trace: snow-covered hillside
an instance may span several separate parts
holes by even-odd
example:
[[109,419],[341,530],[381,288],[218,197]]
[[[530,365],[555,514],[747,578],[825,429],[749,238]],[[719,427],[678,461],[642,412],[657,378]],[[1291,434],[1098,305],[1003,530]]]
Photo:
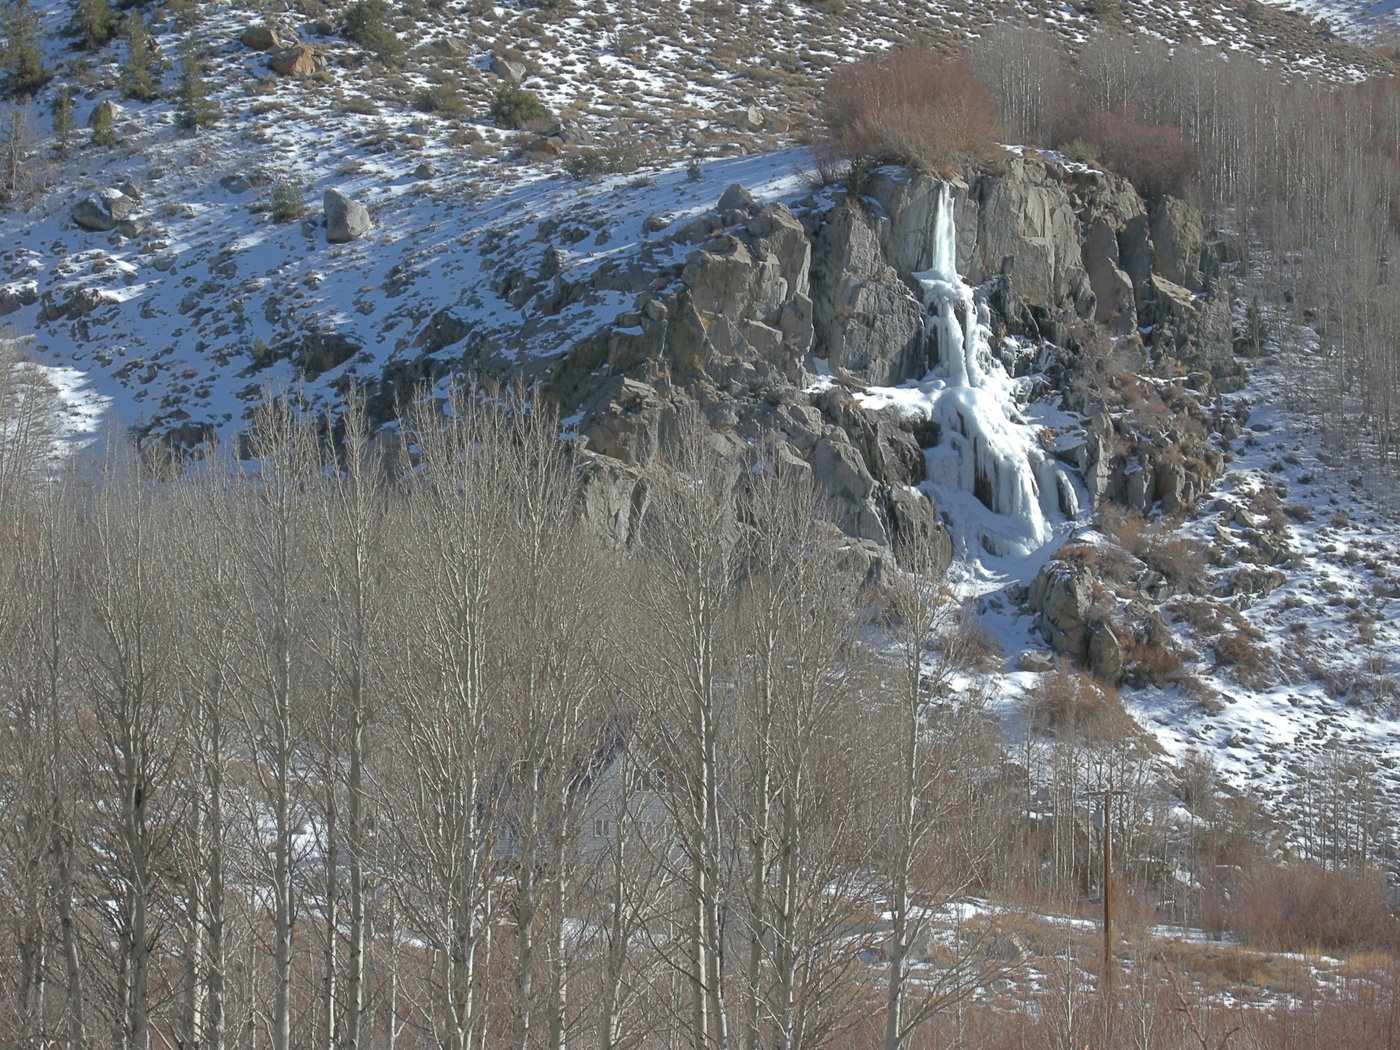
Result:
[[[0,313],[91,420],[192,444],[214,433],[231,438],[268,388],[300,387],[309,406],[330,408],[352,382],[387,393],[389,381],[436,377],[487,351],[514,356],[527,369],[632,310],[644,282],[635,269],[678,270],[691,246],[670,237],[739,182],[763,201],[796,202],[822,194],[810,152],[794,143],[808,123],[820,72],[839,61],[924,33],[942,39],[979,29],[992,8],[1082,38],[1096,23],[1073,5],[1045,3],[861,5],[860,36],[851,34],[851,17],[796,3],[579,5],[555,21],[533,7],[498,6],[469,20],[455,5],[429,9],[406,35],[412,60],[402,69],[383,69],[321,18],[286,15],[285,28],[313,46],[321,68],[308,78],[279,77],[240,36],[260,18],[240,4],[211,5],[197,31],[219,120],[196,135],[177,128],[170,96],[145,104],[120,98],[120,45],[82,56],[57,35],[69,5],[42,4],[48,66],[58,74],[27,114],[36,137],[49,135],[52,94],[64,82],[77,88],[79,122],[103,100],[119,104],[114,145],[77,144],[67,159],[38,143],[33,206],[4,213],[0,257]],[[1172,756],[1211,753],[1228,778],[1257,785],[1286,807],[1331,754],[1357,758],[1400,801],[1400,780],[1389,759],[1400,742],[1394,686],[1400,580],[1384,560],[1395,528],[1368,506],[1311,430],[1279,408],[1269,365],[1232,399],[1251,408],[1228,470],[1192,530],[1226,547],[1265,489],[1276,492],[1293,556],[1284,584],[1253,606],[1239,602],[1240,632],[1260,635],[1259,669],[1227,665],[1181,617],[1171,623],[1209,695],[1152,687],[1126,691],[1132,711]],[[1280,61],[1351,76],[1371,58],[1292,19],[1282,30],[1230,6],[1125,4],[1127,18],[1170,40],[1185,35],[1231,51],[1265,40]],[[1034,559],[981,597],[988,627],[1003,646],[1005,713],[1038,686],[1038,673],[1015,670],[1020,653],[1045,646],[1031,618],[1012,596],[1029,585]],[[563,120],[556,136],[500,131],[485,115],[502,77],[491,71],[493,56],[519,63],[524,80]],[[332,245],[320,216],[323,192],[335,189],[367,207],[372,226],[363,238]],[[71,210],[88,195],[121,188],[137,222],[125,232],[82,229]],[[1362,17],[1394,20],[1396,4],[1313,4],[1307,12],[1360,28]],[[153,24],[172,87],[181,29],[168,19]],[[566,168],[581,155],[632,171],[576,178]],[[424,112],[423,91],[447,87],[462,110]],[[274,195],[305,200],[305,215],[275,222]],[[1074,424],[1053,401],[1037,403],[1038,420]],[[1045,528],[1035,538],[1061,540],[1068,527]],[[544,310],[536,287],[558,292]],[[762,56],[740,42],[763,38]]]
[[1322,19],[1331,31],[1361,41],[1379,40],[1393,43],[1400,31],[1400,3],[1395,0],[1267,0],[1286,9],[1294,11],[1314,20]]

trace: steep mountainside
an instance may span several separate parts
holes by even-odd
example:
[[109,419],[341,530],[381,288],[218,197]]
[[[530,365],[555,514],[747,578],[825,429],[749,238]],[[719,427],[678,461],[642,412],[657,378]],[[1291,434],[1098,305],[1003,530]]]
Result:
[[[310,0],[271,21],[233,4],[201,11],[193,31],[161,8],[150,29],[164,60],[159,98],[134,102],[121,92],[125,44],[79,53],[59,36],[69,5],[40,4],[46,63],[57,74],[29,107],[28,208],[7,211],[0,255],[0,312],[81,401],[147,439],[190,448],[215,435],[233,440],[268,388],[296,387],[308,407],[331,407],[357,386],[380,422],[418,385],[459,373],[540,383],[591,469],[589,513],[625,543],[647,498],[641,479],[675,413],[697,407],[730,453],[771,434],[820,481],[849,545],[851,572],[875,578],[909,545],[931,548],[998,642],[1009,728],[1062,656],[1128,697],[1130,709],[1172,755],[1209,751],[1239,781],[1267,779],[1296,817],[1313,805],[1305,789],[1339,754],[1355,760],[1344,776],[1396,795],[1387,760],[1400,730],[1392,687],[1396,585],[1380,553],[1386,534],[1306,429],[1274,408],[1267,365],[1248,378],[1232,347],[1242,312],[1231,292],[1243,246],[1179,199],[1142,197],[1120,177],[1023,149],[948,181],[882,168],[860,186],[836,187],[795,142],[808,127],[822,72],[852,56],[916,38],[948,43],[1004,15],[1082,42],[1111,25],[1253,54],[1294,70],[1345,80],[1388,62],[1309,21],[1262,5],[1016,3],[863,5],[776,3],[430,5],[395,19],[402,60],[339,35],[334,11]],[[180,127],[178,54],[187,35],[202,43],[203,82],[221,114],[197,134]],[[79,124],[115,105],[112,141],[93,145],[83,127],[66,158],[51,150],[52,104],[61,85],[73,88]],[[554,112],[533,131],[509,131],[486,119],[497,90],[518,80]]]

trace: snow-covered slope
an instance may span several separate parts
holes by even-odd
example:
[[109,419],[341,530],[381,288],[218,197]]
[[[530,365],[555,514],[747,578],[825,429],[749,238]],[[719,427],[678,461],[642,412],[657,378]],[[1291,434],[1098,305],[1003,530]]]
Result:
[[1393,45],[1400,31],[1400,0],[1266,0],[1283,8],[1297,12],[1313,20],[1322,20],[1332,32],[1357,40],[1389,42]]
[[[139,433],[171,434],[183,441],[236,432],[267,387],[299,385],[311,406],[331,405],[352,379],[373,386],[388,374],[431,375],[485,344],[526,362],[547,357],[633,307],[627,269],[645,248],[654,267],[679,264],[686,249],[665,238],[739,182],[763,199],[794,201],[813,193],[810,153],[793,143],[808,119],[820,72],[841,60],[922,34],[947,39],[981,27],[991,12],[1035,20],[1073,37],[1096,25],[1073,5],[1014,0],[973,7],[947,2],[863,6],[839,15],[787,2],[666,4],[583,5],[553,22],[535,8],[500,5],[469,20],[460,4],[429,9],[410,32],[412,62],[388,71],[311,19],[289,26],[320,51],[325,71],[304,81],[277,77],[239,35],[259,17],[236,3],[209,8],[198,31],[220,120],[195,136],[176,127],[170,98],[143,104],[121,100],[117,142],[54,158],[45,142],[32,155],[49,170],[29,209],[0,216],[0,309],[40,362],[59,370],[70,398]],[[1208,691],[1130,689],[1131,710],[1172,755],[1211,752],[1228,777],[1261,785],[1285,802],[1331,753],[1367,759],[1393,799],[1400,796],[1390,760],[1400,742],[1393,682],[1400,580],[1384,559],[1395,528],[1367,507],[1311,430],[1279,410],[1267,365],[1239,396],[1254,405],[1229,470],[1194,529],[1214,543],[1257,504],[1256,492],[1286,484],[1284,527],[1296,556],[1282,587],[1238,615],[1264,638],[1258,674],[1227,664],[1181,621],[1173,623]],[[633,149],[629,173],[575,179],[552,153],[522,151],[536,136],[498,130],[485,116],[500,79],[488,69],[494,52],[519,57],[529,87],[591,139],[594,150]],[[53,90],[62,82],[80,90],[79,120],[102,100],[117,100],[118,44],[95,56],[76,55],[55,35],[69,5],[53,0],[43,8],[50,66],[60,74],[28,114],[36,136],[47,136]],[[1243,49],[1261,29],[1234,6],[1124,4],[1127,15],[1157,32]],[[984,599],[987,623],[1006,651],[1002,693],[1009,708],[1038,686],[1036,673],[1013,670],[1018,652],[1044,645],[1024,610],[999,589]],[[70,209],[87,194],[130,182],[150,226],[133,237],[78,228]],[[329,244],[319,214],[323,191],[335,188],[368,207],[371,231],[350,244]],[[1363,57],[1307,31],[1296,45],[1277,40],[1278,58],[1347,75]],[[541,312],[534,297],[512,306],[514,281],[523,273],[582,291]],[[305,218],[274,222],[270,196],[279,184],[304,195]],[[457,92],[463,113],[421,112],[414,98],[434,84]],[[181,31],[171,20],[152,26],[164,55],[175,56]],[[1015,591],[1025,577],[997,580]]]

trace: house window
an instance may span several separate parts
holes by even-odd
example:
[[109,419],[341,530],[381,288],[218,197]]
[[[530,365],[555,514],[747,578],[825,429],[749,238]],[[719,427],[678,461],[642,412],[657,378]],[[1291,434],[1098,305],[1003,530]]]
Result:
[[594,825],[594,836],[597,838],[605,838],[610,836],[611,830],[611,824],[610,820],[604,819],[595,819],[593,823]]

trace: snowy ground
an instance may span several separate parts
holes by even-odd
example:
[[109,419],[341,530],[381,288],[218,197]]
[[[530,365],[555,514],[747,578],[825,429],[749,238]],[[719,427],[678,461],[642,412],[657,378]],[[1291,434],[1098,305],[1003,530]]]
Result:
[[[596,293],[549,316],[510,306],[499,287],[512,270],[538,275],[552,249],[560,280],[582,284],[714,203],[730,183],[742,182],[762,198],[793,200],[809,194],[810,156],[796,148],[741,154],[783,136],[767,129],[744,137],[726,130],[746,99],[758,98],[766,114],[813,93],[813,70],[908,37],[911,20],[953,34],[985,23],[956,3],[919,3],[904,11],[870,5],[860,40],[804,5],[775,2],[735,6],[730,33],[763,32],[772,44],[768,65],[756,70],[746,49],[732,62],[683,37],[580,17],[540,29],[526,10],[502,5],[476,36],[462,32],[451,4],[419,45],[425,55],[456,54],[469,114],[462,119],[418,112],[403,101],[428,82],[426,61],[395,79],[371,65],[344,67],[356,50],[339,38],[309,38],[331,59],[329,82],[303,83],[268,76],[264,57],[236,40],[257,17],[237,5],[210,6],[201,34],[213,42],[210,80],[224,114],[214,129],[192,138],[174,127],[171,102],[122,103],[116,147],[81,147],[55,170],[31,210],[0,215],[0,293],[16,305],[4,320],[14,331],[34,335],[33,351],[75,410],[73,427],[236,429],[267,386],[302,385],[309,404],[329,404],[349,377],[376,377],[389,364],[419,358],[426,329],[443,312],[524,355],[549,354],[632,306],[623,292]],[[1208,710],[1182,690],[1129,692],[1132,711],[1172,756],[1209,752],[1227,775],[1287,804],[1306,771],[1338,753],[1372,759],[1391,798],[1400,798],[1400,772],[1391,769],[1400,735],[1392,689],[1400,646],[1400,573],[1387,563],[1397,531],[1326,454],[1316,433],[1279,409],[1275,375],[1264,365],[1242,396],[1258,406],[1216,495],[1226,508],[1251,487],[1287,485],[1288,530],[1298,556],[1283,587],[1240,615],[1265,634],[1277,669],[1249,686],[1212,667],[1209,651],[1195,658],[1220,695]],[[557,162],[519,160],[517,135],[499,132],[484,119],[484,102],[499,82],[483,70],[494,46],[518,46],[532,69],[526,82],[560,113],[600,129],[616,117],[637,121],[658,161],[628,175],[573,180]],[[1007,594],[1026,583],[1051,551],[1046,548],[976,584],[987,591],[985,624],[1009,656],[1043,646],[1030,619]],[[129,179],[141,189],[153,229],[133,240],[76,228],[69,208],[85,194]],[[1246,31],[1236,9],[1174,3],[1153,14],[1199,39],[1234,47]],[[368,206],[375,226],[360,242],[330,246],[317,219],[323,190],[335,187]],[[288,359],[263,361],[309,333],[344,335],[360,347],[348,361],[309,377]],[[1080,35],[1089,24],[1071,5],[1008,0],[1001,7]],[[267,211],[270,184],[280,178],[300,186],[309,205],[306,221],[275,224]],[[79,120],[102,98],[115,98],[117,48],[89,64]],[[66,3],[44,2],[50,66],[63,72],[76,55],[51,32],[66,18]],[[1031,673],[1007,671],[1000,684],[1007,711],[1039,681]],[[36,135],[48,133],[48,96],[30,112]],[[1026,409],[1035,422],[1069,424],[1043,403]],[[152,26],[167,56],[176,52],[173,26]],[[647,11],[700,19],[700,4]],[[1217,515],[1199,529],[1232,528]],[[454,52],[437,47],[446,39],[466,40]],[[1393,0],[1371,12],[1394,18]]]

